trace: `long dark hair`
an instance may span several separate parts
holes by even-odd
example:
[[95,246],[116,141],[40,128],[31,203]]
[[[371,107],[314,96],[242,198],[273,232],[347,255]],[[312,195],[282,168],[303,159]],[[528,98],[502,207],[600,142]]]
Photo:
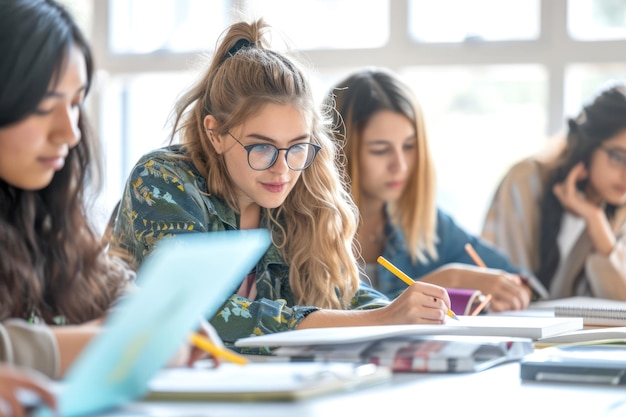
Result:
[[[560,260],[557,238],[559,231],[564,210],[562,205],[552,191],[554,184],[564,181],[571,169],[580,162],[588,167],[592,154],[605,141],[613,137],[626,129],[626,86],[619,84],[613,84],[600,92],[593,101],[586,105],[577,117],[568,120],[568,131],[565,147],[559,156],[555,164],[547,174],[547,181],[541,205],[541,232],[539,246],[540,251],[538,277],[548,288]],[[613,216],[617,207],[606,203],[605,211],[609,219]]]
[[[97,142],[90,133],[82,111],[78,122],[82,140],[70,150],[63,168],[55,174],[50,184],[41,190],[32,191],[20,189],[0,179],[0,320],[10,317],[28,318],[34,314],[50,324],[60,315],[69,323],[79,323],[102,316],[118,295],[127,276],[126,270],[120,262],[105,255],[103,245],[87,219],[85,203],[85,190],[91,181],[99,177],[100,169]],[[0,49],[2,56],[0,63],[0,129],[18,122],[32,115],[49,88],[57,84],[65,69],[71,48],[76,47],[84,54],[87,70],[87,89],[91,83],[93,75],[93,59],[87,42],[71,16],[63,7],[50,0],[0,0]]]

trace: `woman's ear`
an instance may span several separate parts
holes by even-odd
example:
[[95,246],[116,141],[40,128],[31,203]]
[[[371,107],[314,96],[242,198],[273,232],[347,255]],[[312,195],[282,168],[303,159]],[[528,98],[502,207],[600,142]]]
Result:
[[215,117],[211,115],[207,115],[203,121],[205,132],[209,139],[215,150],[218,154],[222,154],[224,150],[223,147],[224,147],[223,142],[221,136],[217,133],[218,129],[218,123]]

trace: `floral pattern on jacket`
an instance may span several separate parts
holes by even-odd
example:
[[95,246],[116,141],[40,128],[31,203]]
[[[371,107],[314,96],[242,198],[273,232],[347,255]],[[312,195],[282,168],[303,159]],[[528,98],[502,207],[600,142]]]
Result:
[[[156,150],[142,157],[133,169],[126,185],[115,224],[110,248],[130,254],[132,265],[137,268],[159,240],[187,233],[200,233],[238,229],[239,215],[220,198],[208,193],[206,181],[185,156],[181,145],[174,145],[167,148]],[[278,249],[272,244],[255,267],[257,294],[255,301],[233,294],[210,320],[227,346],[232,347],[234,342],[240,338],[295,329],[308,314],[318,309],[317,307],[296,305],[294,296],[289,283],[289,268],[284,262]],[[350,304],[350,309],[368,309],[381,307],[390,303],[388,298],[365,284],[361,283]],[[263,349],[257,353],[267,353]]]

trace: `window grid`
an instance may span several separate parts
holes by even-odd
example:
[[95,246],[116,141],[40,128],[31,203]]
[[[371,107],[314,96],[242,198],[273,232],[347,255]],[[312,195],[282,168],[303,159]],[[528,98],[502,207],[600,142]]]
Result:
[[[320,79],[333,82],[350,70],[370,65],[384,66],[401,73],[416,67],[430,67],[532,65],[541,66],[546,75],[546,128],[545,137],[551,137],[563,128],[564,116],[571,116],[571,109],[577,106],[587,96],[565,94],[568,75],[576,72],[576,68],[590,64],[617,65],[624,69],[625,58],[614,52],[626,50],[626,40],[576,41],[568,35],[567,18],[568,0],[540,0],[540,34],[538,39],[525,41],[446,44],[417,43],[411,40],[406,19],[410,0],[391,0],[389,14],[389,43],[383,47],[342,50],[308,50],[303,53],[313,65]],[[92,38],[97,65],[106,79],[161,72],[183,73],[189,70],[189,65],[197,58],[197,53],[163,53],[143,55],[113,54],[108,50],[109,0],[93,0],[93,14],[100,18],[93,21]],[[116,179],[120,184],[109,186],[111,195],[121,195],[121,185],[128,173],[128,167],[122,170],[122,178]],[[130,139],[120,132],[120,137],[108,136],[103,141],[120,141],[117,147],[123,151],[130,147],[124,142]],[[98,125],[100,121],[97,114],[92,119],[98,132],[105,132]],[[236,6],[245,0],[231,0]],[[96,88],[94,101],[99,102],[98,92]],[[155,139],[155,147],[160,145],[160,139]],[[115,182],[115,178],[109,177],[108,182]],[[237,13],[232,13],[233,20],[237,17]],[[451,169],[446,166],[438,169]],[[474,158],[479,160],[478,153]]]

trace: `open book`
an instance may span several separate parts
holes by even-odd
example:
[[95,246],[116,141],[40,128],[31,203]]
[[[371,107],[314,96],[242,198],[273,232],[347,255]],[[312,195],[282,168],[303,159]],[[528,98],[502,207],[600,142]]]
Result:
[[278,348],[272,353],[277,357],[292,361],[334,362],[339,361],[357,363],[370,363],[387,366],[395,372],[477,372],[505,362],[518,360],[533,351],[533,342],[529,339],[523,338],[456,336],[405,336],[343,344],[288,346]]

